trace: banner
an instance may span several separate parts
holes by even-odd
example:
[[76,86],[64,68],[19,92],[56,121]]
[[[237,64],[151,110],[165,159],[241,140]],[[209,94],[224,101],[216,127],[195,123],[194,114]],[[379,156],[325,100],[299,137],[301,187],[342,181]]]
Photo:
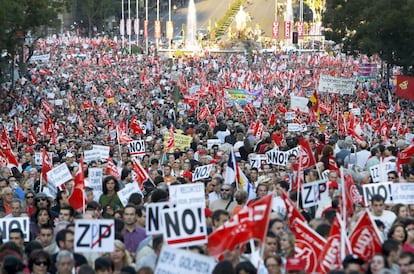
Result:
[[356,83],[356,78],[355,78],[333,77],[333,76],[321,74],[320,77],[319,81],[318,92],[322,93],[326,92],[331,93],[335,93],[343,95],[347,94],[351,96],[354,92]]
[[117,194],[120,200],[124,207],[128,204],[128,200],[131,194],[134,193],[141,193],[141,191],[137,183],[133,182],[126,184],[124,188],[118,191]]
[[214,258],[198,254],[193,252],[171,247],[172,246],[164,245],[163,246],[157,262],[154,274],[178,273],[183,274],[211,274],[216,264]]
[[268,151],[265,153],[266,157],[266,162],[269,164],[273,164],[281,166],[286,166],[288,160],[291,155],[299,156],[298,155],[298,153],[300,148],[296,147],[288,151],[281,151],[277,149],[273,149]]
[[0,218],[0,226],[3,243],[9,241],[9,231],[12,229],[17,228],[21,229],[23,233],[23,237],[25,242],[29,242],[30,240],[30,222],[29,217],[15,217],[11,218]]
[[105,159],[109,158],[110,147],[109,146],[97,145],[93,145],[92,147],[94,151],[98,151],[100,155],[100,159]]
[[362,185],[363,189],[364,201],[365,199],[366,206],[369,206],[372,196],[378,194],[385,198],[385,203],[387,204],[394,203],[392,196],[392,183],[390,182],[384,182],[380,183],[366,184]]
[[370,174],[373,182],[375,183],[379,182],[383,182],[387,180],[388,172],[392,171],[396,171],[396,163],[394,162],[383,162],[378,165],[372,166],[370,168]]
[[414,77],[405,76],[401,75],[398,75],[396,79],[396,96],[400,98],[404,98],[412,100],[414,100]]
[[93,189],[94,193],[102,193],[102,187],[103,169],[101,168],[88,168],[88,174],[89,184],[87,184],[87,186]]
[[84,160],[87,164],[88,163],[92,161],[96,161],[100,159],[101,155],[101,154],[99,151],[95,150],[85,150],[84,153]]
[[146,228],[147,235],[160,234],[163,232],[163,225],[161,216],[162,212],[163,209],[168,208],[176,206],[169,202],[161,202],[159,203],[149,203],[146,207],[146,224],[145,228]]
[[260,101],[262,98],[262,90],[258,90],[250,92],[247,91],[243,89],[231,89],[227,91],[230,96],[230,99],[234,102],[239,104],[244,107],[245,106],[249,103]]
[[[185,150],[185,149],[189,148],[192,140],[192,137],[190,136],[174,133],[174,149],[177,148],[181,150]],[[167,143],[168,137],[169,132],[167,130],[164,134],[164,147],[167,147]]]
[[303,97],[295,96],[291,95],[291,104],[290,109],[293,110],[298,110],[301,112],[305,113],[309,113],[309,109],[307,105],[308,105],[309,99],[305,97]]
[[[34,159],[34,160],[36,164],[36,165],[41,166],[42,164],[42,152],[35,152]],[[47,158],[50,159],[52,162],[53,157],[53,153],[51,152],[47,152],[47,153],[49,157]],[[54,163],[50,162],[50,166],[53,166],[53,164]]]
[[130,153],[131,156],[140,156],[144,155],[146,150],[145,148],[145,144],[144,140],[134,140],[136,141],[129,142],[128,145],[128,149]]

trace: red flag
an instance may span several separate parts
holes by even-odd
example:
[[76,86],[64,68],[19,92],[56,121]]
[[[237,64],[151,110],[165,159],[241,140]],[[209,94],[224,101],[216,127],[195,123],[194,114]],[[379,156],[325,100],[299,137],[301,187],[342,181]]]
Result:
[[19,162],[18,162],[16,157],[13,152],[11,147],[11,143],[6,129],[3,123],[2,133],[0,143],[1,141],[1,145],[2,151],[8,163],[17,166],[15,167],[19,166]]
[[306,220],[303,216],[299,211],[297,207],[289,197],[285,191],[282,191],[281,196],[281,197],[285,204],[290,227],[290,229],[293,233],[296,229],[296,225],[297,221],[307,222],[306,221]]
[[52,160],[47,152],[45,147],[43,147],[42,156],[42,168],[41,172],[42,180],[44,184],[47,184],[47,172],[48,172],[53,169],[52,168],[53,165]]
[[210,111],[207,105],[204,105],[199,112],[197,116],[198,120],[201,121],[205,119],[211,115]]
[[136,134],[140,135],[144,135],[144,133],[139,122],[138,121],[135,115],[134,114],[131,118],[130,124],[130,128],[133,133]]
[[14,129],[16,140],[17,142],[22,143],[24,140],[24,136],[22,128],[22,125],[17,122],[17,119],[15,119],[14,122]]
[[48,112],[51,114],[55,113],[54,112],[54,110],[52,106],[44,99],[43,99],[41,103],[42,104],[42,108],[43,108]]
[[0,149],[0,168],[5,167],[7,167],[8,162],[7,161],[6,157]]
[[118,142],[119,144],[128,143],[134,141],[134,139],[133,139],[127,134],[125,130],[123,130],[121,124],[116,127],[117,133]]
[[174,127],[175,126],[171,125],[168,136],[167,143],[166,148],[165,146],[165,151],[167,152],[171,150],[175,145],[174,128]]
[[299,220],[295,222],[295,234],[296,238],[295,245],[295,258],[302,258],[305,262],[305,269],[304,269],[306,273],[315,273],[318,267],[319,259],[327,241],[323,238],[306,224],[305,222]]
[[[352,215],[353,211],[353,205],[357,203],[361,203],[363,202],[363,198],[359,192],[357,186],[356,186],[352,177],[350,174],[348,174],[344,176],[344,183],[345,197],[340,196],[340,201],[345,203],[346,215],[346,219]],[[340,205],[339,210],[342,215],[342,205],[341,207]]]
[[27,139],[26,143],[29,145],[33,145],[37,144],[38,141],[36,136],[32,130],[31,126],[30,125],[29,123],[28,128]]
[[381,253],[381,249],[382,243],[381,238],[379,235],[375,224],[369,215],[368,211],[366,211],[361,217],[358,222],[349,236],[349,239],[351,244],[352,254],[356,255],[360,258],[367,262],[376,254]]
[[84,163],[83,156],[81,156],[79,163],[79,168],[74,178],[74,182],[75,184],[72,192],[68,200],[70,205],[77,211],[82,211],[85,205],[85,198],[84,193],[85,189],[84,176]]
[[94,108],[92,103],[91,103],[86,100],[85,99],[82,103],[82,108],[86,110],[87,109],[92,109]]
[[340,169],[337,165],[334,157],[332,156],[333,155],[329,156],[329,164],[328,168],[329,170],[333,170],[337,172],[338,176],[341,176]]
[[221,227],[211,234],[209,235],[208,242],[208,252],[210,256],[216,256],[221,254],[227,250],[232,250],[239,244],[241,244],[251,239],[256,239],[263,241],[266,233],[269,219],[272,201],[272,195],[268,195],[242,209],[239,213],[235,215]]
[[52,134],[54,130],[54,125],[51,117],[49,116],[46,121],[46,123],[45,130],[47,134]]
[[268,124],[271,126],[274,126],[275,124],[275,114],[276,113],[272,112],[270,117],[269,118]]
[[213,129],[217,126],[217,122],[216,117],[217,116],[213,115],[208,118],[208,123],[209,127]]
[[311,167],[315,165],[316,163],[315,157],[310,144],[309,141],[305,141],[304,137],[300,137],[298,143],[301,146],[299,156],[297,157],[295,165],[299,165],[299,161],[302,168],[302,169],[306,169]]
[[108,158],[107,161],[107,166],[105,170],[105,174],[110,175],[112,175],[118,179],[120,179],[120,175],[118,170],[116,166],[111,158]]
[[409,164],[411,158],[414,153],[414,142],[412,142],[409,147],[406,148],[398,153],[398,158],[397,162],[401,165],[402,164]]
[[414,77],[405,76],[401,75],[398,75],[396,81],[397,79],[396,90],[396,96],[400,98],[404,98],[414,100]]
[[336,216],[331,227],[330,233],[326,244],[320,254],[318,268],[318,273],[327,273],[331,270],[336,269],[341,269],[341,258],[340,254],[341,246],[341,227],[337,216]]
[[251,103],[247,103],[249,104],[246,104],[245,109],[250,115],[251,116],[253,117],[254,115],[254,109]]
[[147,172],[135,158],[133,158],[133,170],[136,176],[136,181],[142,191],[144,189],[143,185],[143,182],[149,178],[149,176]]

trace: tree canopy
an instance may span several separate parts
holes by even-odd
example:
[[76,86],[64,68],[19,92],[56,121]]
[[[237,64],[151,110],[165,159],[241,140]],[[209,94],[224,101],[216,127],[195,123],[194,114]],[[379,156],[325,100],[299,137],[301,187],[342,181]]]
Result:
[[338,43],[343,43],[343,50],[349,53],[362,53],[370,55],[377,54],[385,61],[389,64],[402,66],[406,72],[413,73],[412,68],[414,64],[414,27],[414,18],[411,13],[414,9],[414,1],[410,0],[332,0],[328,2],[326,11],[323,18],[323,24],[325,28],[326,39],[333,40]]

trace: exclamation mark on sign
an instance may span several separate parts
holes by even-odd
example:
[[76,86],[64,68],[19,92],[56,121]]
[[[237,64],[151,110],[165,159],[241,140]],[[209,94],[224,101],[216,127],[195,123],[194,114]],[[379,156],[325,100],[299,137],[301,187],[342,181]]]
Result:
[[204,233],[204,229],[203,218],[202,219],[203,215],[201,214],[204,214],[203,209],[204,208],[198,208],[197,210],[201,226],[200,227],[200,232]]

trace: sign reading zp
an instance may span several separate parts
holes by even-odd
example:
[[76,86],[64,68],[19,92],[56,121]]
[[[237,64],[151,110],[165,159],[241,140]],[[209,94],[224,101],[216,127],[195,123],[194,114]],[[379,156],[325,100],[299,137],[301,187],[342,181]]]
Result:
[[112,252],[114,248],[115,233],[114,220],[75,220],[75,230],[74,239],[75,243],[74,250],[76,252]]

